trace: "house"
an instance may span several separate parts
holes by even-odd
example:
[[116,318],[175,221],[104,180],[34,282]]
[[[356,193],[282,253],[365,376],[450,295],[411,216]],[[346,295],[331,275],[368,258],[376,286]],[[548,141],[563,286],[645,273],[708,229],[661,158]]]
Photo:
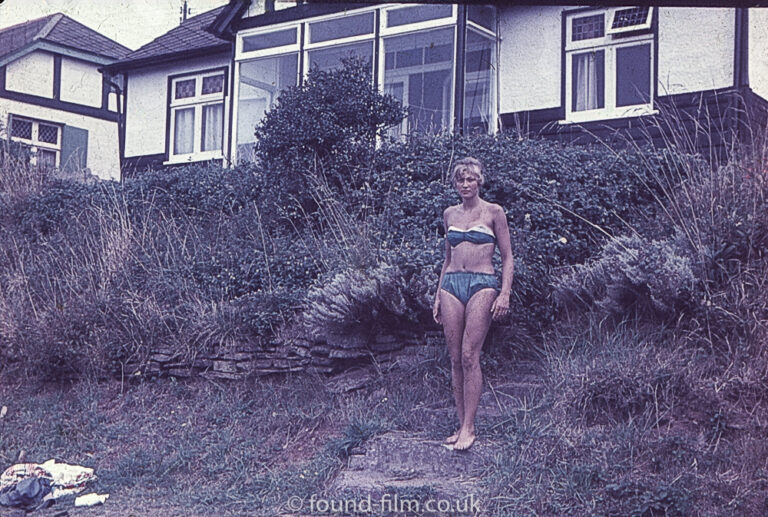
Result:
[[712,107],[709,116],[723,123],[738,123],[739,105],[767,106],[768,88],[768,9],[727,7],[713,8],[659,7],[585,7],[537,5],[489,5],[373,3],[297,3],[232,0],[227,5],[195,17],[106,68],[125,77],[127,91],[124,168],[132,170],[214,159],[229,164],[252,159],[253,129],[284,89],[299,83],[311,67],[327,69],[337,66],[343,56],[358,55],[370,60],[372,77],[380,90],[394,95],[410,108],[410,114],[397,131],[512,131],[573,140],[598,133],[632,128],[655,114],[664,102],[704,117],[701,106]]
[[73,170],[89,169],[94,174],[103,178],[119,179],[120,173],[118,138],[118,84],[100,73],[99,68],[112,63],[128,54],[129,49],[70,18],[58,13],[0,30],[0,136],[19,143],[30,150],[31,162],[39,166]]

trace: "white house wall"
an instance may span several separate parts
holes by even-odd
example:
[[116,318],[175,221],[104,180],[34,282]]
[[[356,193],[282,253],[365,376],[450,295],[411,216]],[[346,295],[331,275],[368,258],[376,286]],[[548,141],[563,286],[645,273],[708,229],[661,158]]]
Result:
[[658,69],[659,95],[674,94],[729,87],[734,85],[733,71],[734,61],[735,15],[734,8],[680,8],[659,8],[659,58]]
[[748,31],[749,37],[749,84],[752,90],[764,99],[768,99],[768,8],[751,8],[748,13],[749,19],[749,27]]
[[[560,6],[511,6],[499,8],[500,37],[500,113],[506,113],[559,107],[561,103],[562,12],[573,9]],[[658,95],[685,93],[733,86],[734,26],[735,14],[733,8],[657,8],[659,22]],[[758,33],[765,43],[768,10],[761,10],[760,16],[751,16],[750,21],[754,28],[749,34]],[[764,64],[768,57],[763,49],[762,57]]]
[[0,98],[0,121],[7,125],[9,113],[40,120],[77,127],[88,131],[88,141],[86,163],[92,173],[104,179],[119,179],[120,170],[119,161],[117,124],[112,121],[102,120],[73,113],[7,99]]
[[[250,4],[243,16],[243,18],[258,16],[265,13],[265,0],[251,0]],[[274,5],[274,10],[280,10],[296,6],[296,0],[275,0]]]
[[102,75],[97,69],[97,65],[65,57],[63,57],[61,67],[61,79],[60,100],[95,107],[101,107],[102,101]]
[[251,17],[259,15],[265,13],[265,4],[264,0],[252,0],[248,8],[243,17]]
[[561,100],[561,17],[562,7],[552,6],[541,7],[531,6],[516,6],[499,8],[499,32],[501,39],[499,56],[500,82],[500,113],[558,107]]
[[53,98],[54,86],[54,58],[53,54],[41,51],[34,51],[19,58],[8,64],[6,70],[6,90],[49,98]]
[[[152,155],[165,153],[166,131],[166,120],[168,104],[168,77],[181,74],[192,73],[212,68],[229,67],[230,55],[205,58],[187,61],[181,64],[167,64],[141,70],[128,72],[125,139],[125,157],[131,157]],[[226,102],[224,117],[228,120],[228,107]],[[223,141],[227,142],[227,136],[225,132]],[[226,81],[231,80],[227,72]]]

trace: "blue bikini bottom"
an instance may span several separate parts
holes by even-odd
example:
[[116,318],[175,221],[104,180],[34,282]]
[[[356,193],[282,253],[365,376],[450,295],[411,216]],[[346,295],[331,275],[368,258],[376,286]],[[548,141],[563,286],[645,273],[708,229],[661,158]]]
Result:
[[444,274],[441,288],[456,297],[465,306],[474,294],[483,289],[492,288],[498,291],[498,283],[495,274],[471,272],[449,272]]

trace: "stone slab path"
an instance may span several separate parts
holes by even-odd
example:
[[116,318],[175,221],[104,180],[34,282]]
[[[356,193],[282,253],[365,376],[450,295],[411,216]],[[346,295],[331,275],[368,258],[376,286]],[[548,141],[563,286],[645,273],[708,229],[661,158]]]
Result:
[[[372,495],[375,501],[384,494],[403,493],[432,498],[453,498],[480,493],[478,482],[482,475],[483,468],[491,461],[498,448],[492,441],[481,436],[469,451],[454,451],[432,436],[401,432],[389,432],[372,438],[350,456],[347,466],[339,474],[328,492],[336,497],[352,494]],[[478,412],[477,423],[480,431],[494,420],[516,409],[522,409],[532,394],[540,385],[538,367],[535,362],[521,362],[509,376],[508,381],[496,386],[491,382],[486,384]],[[420,408],[426,420],[455,419],[453,407]]]

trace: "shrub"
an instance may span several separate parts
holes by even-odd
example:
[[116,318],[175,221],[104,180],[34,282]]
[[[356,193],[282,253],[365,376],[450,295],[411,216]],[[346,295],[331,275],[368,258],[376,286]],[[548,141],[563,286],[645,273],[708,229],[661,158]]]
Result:
[[399,322],[406,314],[405,300],[402,292],[403,280],[399,270],[395,267],[384,264],[369,270],[359,270],[351,269],[338,273],[329,279],[322,279],[308,292],[304,314],[304,321],[310,334],[321,336],[327,334],[349,334],[367,336],[373,336],[378,332],[398,328]]
[[123,192],[129,206],[133,210],[150,208],[168,215],[185,215],[199,217],[210,217],[218,214],[233,215],[258,201],[264,192],[261,170],[247,164],[231,169],[211,164],[197,164],[177,167],[168,170],[149,172],[137,178],[126,181]]
[[576,311],[595,306],[604,313],[622,318],[631,313],[653,319],[674,319],[690,305],[695,293],[695,278],[690,259],[683,255],[668,241],[649,240],[637,235],[613,239],[606,243],[596,258],[585,264],[571,266],[555,283],[555,296],[561,307]]
[[[513,288],[513,311],[515,322],[532,329],[541,329],[554,319],[549,283],[551,271],[558,267],[582,263],[610,236],[619,235],[626,224],[640,217],[636,211],[648,211],[653,205],[653,193],[644,185],[646,171],[638,166],[631,172],[626,165],[635,161],[631,152],[626,156],[600,147],[582,148],[570,147],[547,141],[524,140],[504,134],[496,136],[413,136],[404,142],[389,142],[378,150],[373,174],[365,192],[358,191],[356,199],[364,199],[373,206],[376,227],[381,228],[381,241],[398,250],[395,264],[402,266],[413,251],[404,247],[404,243],[425,243],[427,238],[436,248],[437,253],[430,253],[430,259],[436,259],[431,268],[422,260],[430,275],[439,268],[442,255],[442,210],[458,200],[448,180],[453,159],[469,155],[478,157],[486,165],[486,183],[481,194],[487,200],[499,203],[505,208],[510,225],[515,263],[515,278]],[[420,309],[430,310],[431,302]]]
[[256,142],[255,153],[269,175],[269,182],[277,188],[273,193],[276,198],[286,194],[297,197],[304,207],[312,202],[306,195],[308,189],[304,176],[312,171],[324,171],[334,187],[355,179],[348,174],[360,164],[368,163],[374,149],[376,137],[382,135],[384,130],[400,122],[405,114],[401,105],[393,96],[379,94],[371,80],[370,63],[360,59],[346,59],[341,68],[325,71],[313,67],[302,86],[288,88],[278,99],[276,106],[268,112],[255,129]]
[[[677,329],[688,333],[691,342],[728,350],[738,343],[748,345],[760,340],[768,329],[768,300],[764,293],[768,274],[768,183],[764,174],[755,174],[754,155],[764,152],[758,148],[746,152],[737,148],[731,162],[707,161],[697,154],[686,154],[685,148],[665,151],[662,155],[665,166],[660,168],[646,156],[639,155],[643,171],[639,177],[653,195],[655,208],[648,217],[635,218],[632,229],[636,234],[608,242],[589,264],[562,270],[562,277],[556,282],[558,298],[566,308],[578,308],[577,299],[596,311],[595,317],[621,313],[633,308],[646,308],[634,313],[660,321],[678,320]],[[664,120],[670,127],[675,121]]]

